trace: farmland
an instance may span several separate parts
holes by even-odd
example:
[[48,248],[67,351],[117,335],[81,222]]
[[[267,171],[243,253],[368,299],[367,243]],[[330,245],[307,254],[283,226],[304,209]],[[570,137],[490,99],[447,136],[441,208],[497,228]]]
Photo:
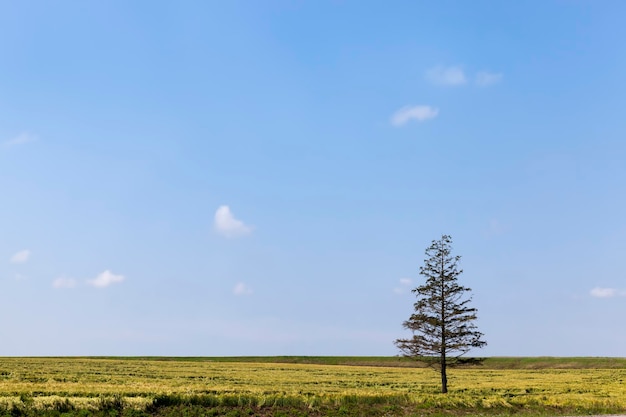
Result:
[[553,415],[603,413],[622,413],[626,411],[626,360],[605,358],[489,358],[483,365],[456,369],[450,371],[450,394],[439,394],[439,375],[431,369],[415,367],[416,363],[398,358],[287,357],[261,358],[0,358],[0,414],[23,415],[97,414],[160,415],[425,415]]

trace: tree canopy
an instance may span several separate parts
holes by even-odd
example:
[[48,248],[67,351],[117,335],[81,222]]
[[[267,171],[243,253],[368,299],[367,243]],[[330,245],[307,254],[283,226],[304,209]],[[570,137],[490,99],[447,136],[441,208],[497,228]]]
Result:
[[434,240],[426,250],[426,258],[419,272],[426,279],[425,283],[413,289],[417,299],[414,305],[414,313],[403,323],[403,327],[411,331],[414,336],[406,339],[398,339],[394,342],[404,355],[435,365],[441,372],[442,392],[447,393],[447,367],[462,363],[461,356],[467,353],[474,348],[480,348],[486,345],[474,322],[477,318],[477,309],[469,306],[472,297],[466,295],[471,289],[460,285],[457,278],[464,272],[459,267],[460,256],[452,256],[452,238],[448,235],[443,235],[440,239]]

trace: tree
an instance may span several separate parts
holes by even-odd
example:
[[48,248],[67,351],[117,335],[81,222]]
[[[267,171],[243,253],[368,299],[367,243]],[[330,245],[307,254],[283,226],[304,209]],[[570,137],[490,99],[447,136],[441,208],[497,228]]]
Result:
[[477,318],[477,309],[468,307],[472,297],[465,297],[465,293],[472,290],[457,283],[458,278],[463,272],[458,266],[461,256],[452,256],[451,237],[443,234],[441,239],[432,241],[431,245],[425,250],[426,256],[424,266],[420,267],[420,274],[426,278],[426,282],[411,291],[416,294],[417,300],[414,305],[415,312],[403,323],[403,327],[413,332],[412,339],[398,339],[394,342],[404,355],[433,365],[441,371],[442,393],[447,393],[447,368],[468,361],[460,357],[474,348],[481,348],[487,344],[480,338],[484,335],[478,331],[474,323]]

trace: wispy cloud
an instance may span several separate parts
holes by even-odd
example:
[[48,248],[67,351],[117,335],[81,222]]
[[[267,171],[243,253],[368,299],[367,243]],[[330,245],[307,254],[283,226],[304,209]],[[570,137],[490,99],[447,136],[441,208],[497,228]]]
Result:
[[107,270],[100,274],[95,278],[87,281],[88,284],[97,288],[104,288],[116,283],[122,283],[126,278],[122,275],[114,275],[111,271]]
[[58,289],[61,288],[72,288],[76,287],[77,283],[76,279],[61,277],[56,279],[55,279],[52,284],[53,287]]
[[217,210],[214,217],[214,226],[216,231],[220,234],[226,237],[231,238],[242,236],[252,233],[252,228],[236,218],[227,205],[222,205]]
[[3,142],[2,141],[3,146],[7,147],[11,147],[20,145],[35,141],[37,138],[36,136],[30,133],[26,132],[23,132],[18,135]]
[[495,218],[491,218],[493,219],[490,219],[487,227],[485,233],[486,237],[493,237],[498,236],[503,234],[506,230],[505,226],[499,220]]
[[233,289],[233,294],[237,296],[245,295],[249,295],[253,292],[251,288],[243,282],[238,282]]
[[610,298],[620,296],[626,296],[626,291],[613,288],[594,287],[590,292],[590,296],[598,298]]
[[431,106],[425,105],[418,105],[414,106],[405,106],[394,113],[391,118],[391,124],[397,128],[406,124],[411,120],[415,120],[419,122],[423,122],[427,120],[432,119],[438,116],[439,110]]
[[[435,85],[444,86],[453,86],[451,87],[466,85],[472,77],[468,77],[462,67],[458,66],[436,66],[426,71],[426,79]],[[477,86],[484,87],[496,84],[502,81],[503,77],[502,73],[487,71],[483,70],[476,73],[473,78],[474,82]]]
[[394,288],[393,292],[397,294],[403,294],[409,291],[410,291],[410,286],[412,285],[413,281],[412,279],[408,278],[403,278],[398,281],[400,285]]
[[475,79],[475,83],[479,86],[487,86],[499,83],[503,79],[503,74],[499,73],[494,73],[485,71],[481,71],[476,74]]
[[31,253],[29,250],[23,250],[16,253],[11,257],[10,262],[13,263],[25,263],[29,260]]
[[436,66],[426,71],[426,78],[434,84],[445,86],[459,86],[467,83],[467,79],[462,68],[458,66]]

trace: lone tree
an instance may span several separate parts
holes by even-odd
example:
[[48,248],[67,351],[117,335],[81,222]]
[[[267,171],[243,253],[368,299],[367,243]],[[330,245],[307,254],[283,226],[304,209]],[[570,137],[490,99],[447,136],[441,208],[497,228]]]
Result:
[[481,348],[487,344],[480,338],[484,335],[478,331],[474,323],[477,317],[477,309],[467,306],[472,298],[463,296],[472,289],[458,285],[457,279],[463,271],[457,267],[461,256],[452,256],[451,237],[443,234],[441,239],[432,241],[431,245],[425,251],[427,257],[419,273],[426,278],[426,283],[411,290],[418,298],[414,305],[415,312],[403,323],[403,327],[412,331],[414,337],[407,339],[397,339],[395,343],[405,356],[414,358],[432,365],[441,371],[442,393],[447,393],[447,368],[469,360],[460,357],[473,348]]

